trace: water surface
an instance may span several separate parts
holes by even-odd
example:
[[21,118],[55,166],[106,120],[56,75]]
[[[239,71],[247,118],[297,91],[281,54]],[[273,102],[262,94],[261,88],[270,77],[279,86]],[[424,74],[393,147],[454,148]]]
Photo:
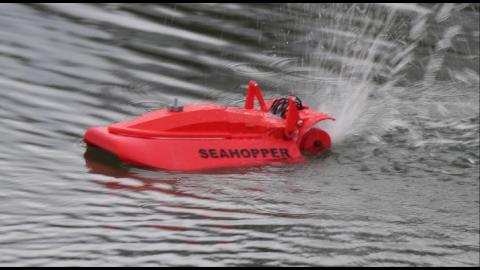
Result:
[[[388,4],[384,5],[314,4],[2,4],[0,8],[0,227],[0,266],[347,266],[479,266],[479,6],[472,4]],[[162,107],[177,97],[184,103],[216,102],[234,106],[242,106],[246,86],[250,79],[258,80],[268,98],[278,95],[296,94],[312,106],[337,117],[337,121],[323,126],[332,134],[334,144],[331,152],[298,165],[211,171],[199,174],[186,174],[140,168],[121,163],[113,156],[86,147],[81,138],[87,128],[122,121]]]

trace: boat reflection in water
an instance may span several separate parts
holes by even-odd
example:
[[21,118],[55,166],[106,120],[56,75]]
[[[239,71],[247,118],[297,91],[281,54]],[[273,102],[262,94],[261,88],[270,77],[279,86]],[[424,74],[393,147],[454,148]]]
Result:
[[[106,180],[101,179],[91,181],[112,190],[125,190],[132,191],[136,194],[144,192],[157,192],[167,196],[158,196],[138,195],[137,203],[142,204],[146,211],[152,214],[165,214],[174,215],[171,220],[182,220],[185,214],[194,214],[198,220],[215,220],[214,224],[209,222],[208,227],[232,228],[231,224],[226,224],[220,221],[248,218],[253,218],[269,216],[274,217],[288,217],[289,215],[282,211],[278,212],[266,211],[259,209],[259,205],[255,205],[255,199],[265,194],[265,188],[252,185],[252,182],[238,180],[236,181],[224,181],[224,177],[231,178],[234,171],[240,177],[247,177],[248,173],[257,170],[263,170],[259,168],[251,168],[247,171],[238,168],[213,171],[207,175],[183,174],[172,175],[167,172],[144,170],[130,166],[124,163],[115,155],[99,148],[88,146],[84,155],[87,168],[90,173],[115,178]],[[162,225],[148,225],[146,226],[170,230],[186,230],[186,228],[160,224]],[[251,204],[247,205],[238,201],[239,197],[243,201],[247,197],[252,197]],[[169,224],[169,220],[163,220]],[[144,201],[148,201],[147,206]]]
[[[115,155],[109,152],[96,147],[88,146],[84,154],[86,165],[89,169],[89,173],[99,174],[116,178],[130,178],[139,181],[143,185],[131,185],[114,181],[104,181],[92,180],[95,182],[111,189],[125,189],[133,191],[154,191],[169,194],[176,196],[183,196],[201,199],[210,199],[209,197],[201,196],[182,192],[174,187],[179,184],[179,180],[174,178],[168,179],[162,179],[146,177],[134,173],[130,171],[129,167],[125,164]],[[163,188],[159,185],[167,185],[173,188]]]

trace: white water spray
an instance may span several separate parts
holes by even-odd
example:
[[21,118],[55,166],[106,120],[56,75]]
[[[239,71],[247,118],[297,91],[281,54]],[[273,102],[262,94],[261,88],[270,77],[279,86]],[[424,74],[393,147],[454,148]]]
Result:
[[[454,7],[449,4],[434,7],[430,10],[418,5],[333,5],[331,9],[322,7],[319,18],[329,17],[329,20],[320,20],[316,36],[320,41],[318,48],[311,56],[312,62],[316,63],[311,76],[325,78],[322,83],[312,86],[322,92],[313,97],[314,103],[318,104],[318,110],[326,112],[336,117],[337,122],[319,124],[330,133],[334,143],[338,143],[352,135],[357,134],[372,136],[394,126],[405,125],[397,106],[398,100],[391,97],[394,89],[401,90],[395,92],[410,91],[405,86],[412,85],[414,79],[407,77],[406,70],[417,64],[416,51],[427,36],[427,20],[440,17],[445,19]],[[425,74],[420,79],[422,87],[431,86],[442,67],[445,51],[451,44],[451,39],[460,32],[460,28],[457,26],[446,29],[430,53],[426,66],[419,69]]]

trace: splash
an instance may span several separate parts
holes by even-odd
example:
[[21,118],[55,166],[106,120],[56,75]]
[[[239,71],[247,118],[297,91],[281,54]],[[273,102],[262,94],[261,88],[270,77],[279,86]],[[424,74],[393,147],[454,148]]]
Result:
[[[335,4],[322,7],[318,12],[318,28],[308,35],[319,41],[318,47],[309,56],[313,66],[310,76],[327,78],[316,84],[310,86],[318,91],[311,98],[318,106],[317,110],[328,112],[335,116],[338,121],[321,125],[331,134],[334,143],[339,143],[353,135],[358,134],[373,136],[398,126],[408,127],[410,120],[405,117],[405,104],[416,113],[433,115],[426,108],[435,100],[427,100],[421,97],[432,96],[435,84],[454,81],[466,81],[473,88],[478,88],[478,64],[470,60],[470,67],[452,67],[450,51],[458,44],[465,26],[447,21],[451,14],[465,6],[450,4],[423,6],[412,4],[393,5],[367,4],[349,5]],[[408,93],[410,98],[407,103],[400,98],[403,92]],[[478,58],[478,47],[469,55]],[[447,106],[443,106],[443,115],[449,115]],[[415,130],[410,133],[414,136]]]

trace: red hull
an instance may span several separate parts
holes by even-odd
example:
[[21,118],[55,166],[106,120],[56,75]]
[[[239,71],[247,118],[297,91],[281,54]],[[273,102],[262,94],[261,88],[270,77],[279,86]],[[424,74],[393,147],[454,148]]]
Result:
[[110,133],[107,127],[90,128],[85,135],[85,141],[89,144],[99,147],[115,154],[124,162],[144,166],[179,171],[191,171],[227,167],[238,167],[257,166],[273,164],[302,162],[304,160],[297,146],[289,141],[253,139],[216,139],[160,138],[155,139],[123,136]]
[[334,118],[326,114],[313,111],[306,106],[298,110],[290,97],[288,109],[285,111],[286,117],[282,117],[266,112],[272,107],[273,99],[268,105],[259,98],[261,110],[253,109],[253,96],[261,97],[261,92],[257,84],[251,81],[245,108],[226,107],[214,104],[190,105],[179,108],[158,110],[129,121],[102,127],[88,128],[83,140],[88,144],[102,148],[117,155],[122,161],[137,165],[177,171],[192,171],[228,167],[242,167],[304,162],[302,150],[314,154],[330,148],[330,138],[326,132],[310,128],[319,121]]

